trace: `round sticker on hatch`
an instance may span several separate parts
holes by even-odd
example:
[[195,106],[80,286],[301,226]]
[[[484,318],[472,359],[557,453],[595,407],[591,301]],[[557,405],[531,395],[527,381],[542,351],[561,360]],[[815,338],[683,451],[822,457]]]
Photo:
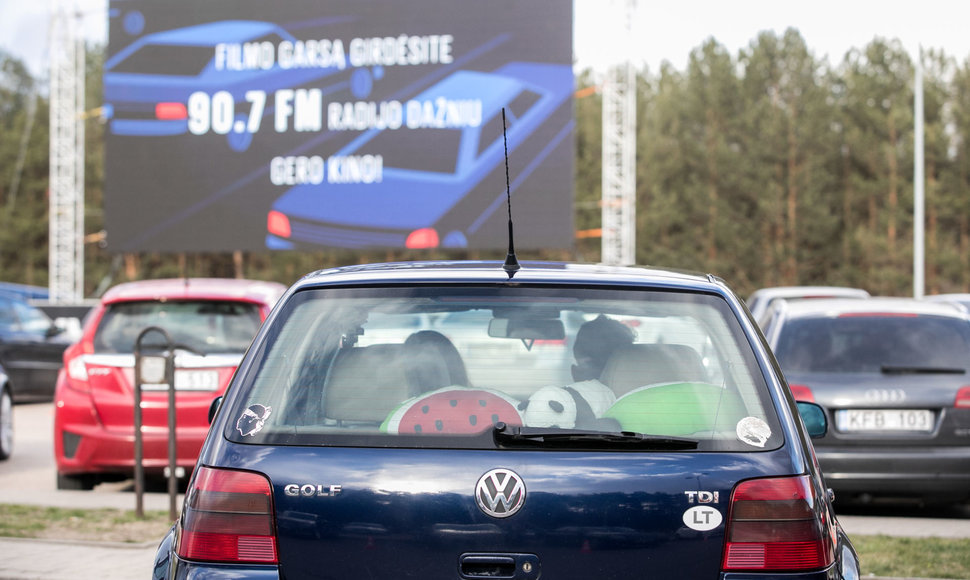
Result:
[[771,429],[765,421],[759,418],[750,416],[739,421],[736,427],[736,432],[739,439],[743,442],[756,447],[763,448],[771,436]]
[[709,531],[718,527],[722,522],[722,515],[717,509],[710,506],[696,506],[687,510],[683,515],[683,522],[689,528],[698,531]]
[[271,407],[259,404],[254,404],[245,410],[242,416],[237,420],[236,427],[242,436],[253,436],[261,430],[272,411]]

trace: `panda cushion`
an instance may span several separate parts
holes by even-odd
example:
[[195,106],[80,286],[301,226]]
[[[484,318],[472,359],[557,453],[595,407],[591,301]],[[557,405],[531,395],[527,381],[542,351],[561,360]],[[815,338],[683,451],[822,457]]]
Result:
[[577,427],[612,427],[612,423],[608,425],[600,425],[602,416],[612,406],[616,399],[611,389],[597,380],[588,380],[571,384],[565,387],[547,386],[540,389],[519,405],[524,424],[531,427],[556,427],[566,429]]

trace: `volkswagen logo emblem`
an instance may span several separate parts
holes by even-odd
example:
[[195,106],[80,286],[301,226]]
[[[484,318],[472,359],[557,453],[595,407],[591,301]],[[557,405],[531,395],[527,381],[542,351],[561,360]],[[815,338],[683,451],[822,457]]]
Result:
[[521,477],[511,470],[500,468],[486,472],[477,482],[475,492],[477,504],[484,513],[495,518],[505,518],[511,516],[520,510],[526,500],[526,490],[525,485]]

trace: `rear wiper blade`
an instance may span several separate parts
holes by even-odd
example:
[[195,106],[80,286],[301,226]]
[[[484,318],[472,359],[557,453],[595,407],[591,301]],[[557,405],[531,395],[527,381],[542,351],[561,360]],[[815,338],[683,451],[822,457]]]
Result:
[[966,374],[966,369],[953,367],[926,367],[914,366],[892,365],[882,365],[881,372],[887,374]]
[[683,450],[696,449],[700,441],[696,439],[666,436],[656,436],[632,432],[612,432],[549,428],[527,427],[515,427],[499,422],[494,426],[493,433],[496,444],[511,446],[555,447],[568,448],[601,448],[618,447],[655,450]]

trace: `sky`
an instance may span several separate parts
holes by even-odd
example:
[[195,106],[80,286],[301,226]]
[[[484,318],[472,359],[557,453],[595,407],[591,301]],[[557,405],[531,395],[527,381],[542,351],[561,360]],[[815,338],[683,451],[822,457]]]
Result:
[[[797,28],[816,57],[827,57],[835,65],[850,48],[864,46],[875,37],[898,38],[913,56],[920,48],[941,48],[949,55],[963,60],[970,56],[970,3],[963,0],[921,0],[915,3],[896,0],[816,0],[796,2],[789,0],[688,0],[660,2],[640,0],[631,25],[631,48],[623,51],[621,42],[617,42],[617,30],[625,29],[621,9],[626,0],[574,0],[574,55],[578,70],[589,67],[600,69],[629,57],[638,68],[645,64],[655,73],[666,60],[679,70],[685,70],[690,51],[712,36],[735,55],[762,31],[772,30],[780,34],[790,27]],[[0,0],[0,47],[25,60],[35,75],[45,74],[48,51],[48,20],[53,0]],[[105,42],[107,0],[74,0],[84,16],[85,35],[92,40]]]

